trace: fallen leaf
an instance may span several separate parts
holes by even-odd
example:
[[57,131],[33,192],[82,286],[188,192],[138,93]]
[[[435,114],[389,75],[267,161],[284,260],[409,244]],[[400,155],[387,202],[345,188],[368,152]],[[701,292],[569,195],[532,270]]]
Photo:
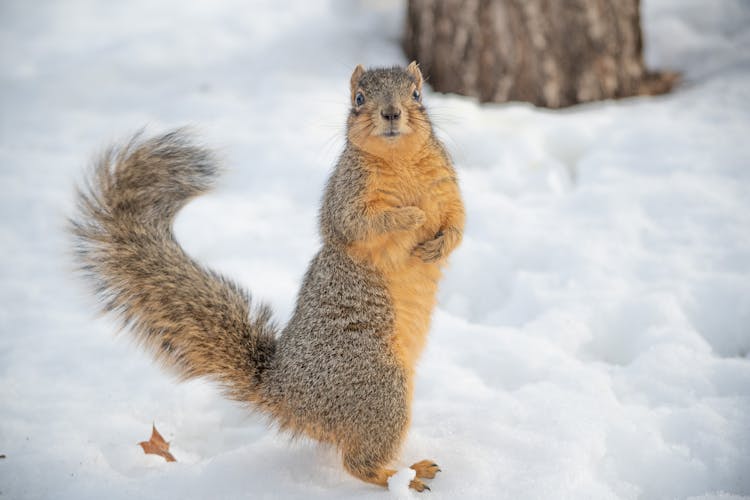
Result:
[[149,440],[138,443],[143,449],[146,454],[155,454],[163,457],[168,462],[177,462],[173,455],[169,451],[169,445],[157,430],[154,423],[152,430],[152,434]]

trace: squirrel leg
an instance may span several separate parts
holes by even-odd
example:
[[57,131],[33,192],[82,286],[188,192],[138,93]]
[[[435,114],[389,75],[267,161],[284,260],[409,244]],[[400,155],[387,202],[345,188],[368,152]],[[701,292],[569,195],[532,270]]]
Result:
[[[343,464],[347,471],[356,477],[366,482],[388,488],[388,478],[397,472],[393,469],[389,469],[375,463],[368,452],[359,450],[355,451],[349,450],[345,450],[343,457]],[[431,489],[418,478],[416,478],[410,482],[409,487],[418,491],[430,490]]]

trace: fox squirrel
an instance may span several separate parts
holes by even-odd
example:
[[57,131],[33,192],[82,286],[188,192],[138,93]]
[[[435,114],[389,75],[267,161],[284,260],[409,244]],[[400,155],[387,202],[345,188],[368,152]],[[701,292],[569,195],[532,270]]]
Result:
[[[137,136],[122,147],[109,149],[96,163],[87,189],[78,192],[78,211],[71,221],[79,266],[92,281],[106,311],[114,312],[155,358],[184,379],[205,376],[219,382],[230,398],[251,404],[286,430],[336,445],[341,451],[345,468],[359,479],[385,487],[394,470],[386,468],[396,457],[409,425],[415,364],[425,343],[443,263],[462,238],[464,211],[454,169],[444,147],[436,137],[422,102],[422,74],[414,61],[407,68],[365,69],[359,64],[351,76],[351,101],[345,149],[328,181],[319,215],[322,247],[308,266],[291,320],[282,330],[273,323],[268,306],[252,305],[250,296],[236,284],[192,260],[175,241],[171,225],[176,214],[190,199],[209,190],[218,172],[211,152],[192,144],[186,133],[180,129],[145,141]],[[409,485],[418,492],[428,488],[421,479],[433,478],[440,469],[432,460],[423,460],[412,465],[417,477]]]

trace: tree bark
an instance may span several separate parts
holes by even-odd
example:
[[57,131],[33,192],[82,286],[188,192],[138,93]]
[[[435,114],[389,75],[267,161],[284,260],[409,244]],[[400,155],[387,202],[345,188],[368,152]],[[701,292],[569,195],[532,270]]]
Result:
[[435,91],[457,93],[478,98],[481,102],[527,101],[539,106],[556,108],[597,100],[668,92],[677,79],[676,73],[653,73],[646,70],[642,54],[639,0],[409,0],[404,48],[408,57],[417,61]]

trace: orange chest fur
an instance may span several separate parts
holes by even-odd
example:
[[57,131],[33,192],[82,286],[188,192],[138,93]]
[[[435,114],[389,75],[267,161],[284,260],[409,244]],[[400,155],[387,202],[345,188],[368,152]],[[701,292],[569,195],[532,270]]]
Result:
[[416,206],[425,212],[426,220],[421,227],[413,231],[398,231],[371,237],[352,248],[355,253],[375,266],[383,275],[387,283],[393,306],[395,319],[392,345],[395,353],[409,373],[411,372],[425,344],[432,312],[436,303],[437,284],[441,276],[440,263],[427,263],[410,254],[416,245],[433,238],[443,227],[455,202],[457,191],[453,172],[438,155],[424,159],[420,164],[403,165],[396,169],[383,169],[370,173],[366,193],[366,203],[377,206],[390,207]]
[[422,158],[419,162],[391,165],[385,168],[374,168],[368,174],[367,184],[363,197],[364,206],[382,209],[416,206],[424,212],[426,219],[422,226],[412,231],[396,231],[386,234],[372,235],[367,239],[354,245],[356,251],[361,250],[364,256],[374,264],[378,269],[387,274],[391,271],[404,272],[403,268],[425,263],[418,261],[412,261],[409,257],[414,246],[435,237],[436,233],[442,229],[452,210],[460,204],[454,173],[441,155],[433,154]]

